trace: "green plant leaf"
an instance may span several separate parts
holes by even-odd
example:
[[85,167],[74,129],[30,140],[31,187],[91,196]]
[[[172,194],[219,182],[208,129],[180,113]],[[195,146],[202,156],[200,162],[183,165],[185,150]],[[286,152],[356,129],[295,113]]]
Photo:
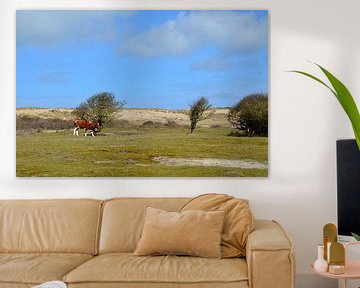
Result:
[[352,232],[351,231],[352,236],[358,241],[360,241],[360,235],[356,234]]
[[316,64],[322,71],[329,80],[332,85],[337,93],[338,97],[337,97],[340,103],[347,114],[351,122],[359,149],[360,149],[360,115],[358,109],[354,100],[351,94],[344,84],[324,68],[317,64]]
[[318,66],[325,75],[330,82],[333,87],[332,88],[324,82],[318,78],[308,73],[300,71],[294,70],[288,72],[292,72],[304,75],[320,83],[329,89],[334,95],[340,103],[351,122],[354,133],[359,150],[360,150],[360,115],[358,109],[354,100],[351,94],[344,84],[333,75],[327,70],[321,66],[315,63],[312,63]]
[[287,72],[292,72],[304,75],[320,83],[329,89],[334,94],[337,99],[338,97],[338,96],[334,90],[324,82],[318,78],[308,73],[296,70],[291,70]]

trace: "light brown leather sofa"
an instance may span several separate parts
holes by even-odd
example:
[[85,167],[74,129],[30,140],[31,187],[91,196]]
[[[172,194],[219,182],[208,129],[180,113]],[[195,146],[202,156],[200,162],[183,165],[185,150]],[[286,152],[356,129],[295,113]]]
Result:
[[282,228],[275,222],[267,220],[256,220],[255,229],[248,237],[247,252],[246,258],[216,259],[182,256],[149,256],[141,257],[131,255],[141,235],[145,207],[150,206],[171,211],[178,211],[189,199],[183,198],[117,198],[104,201],[90,199],[44,200],[0,200],[0,288],[28,287],[51,280],[62,280],[72,288],[92,287],[147,288],[239,288],[245,287],[256,288],[294,288],[294,260],[291,242]]

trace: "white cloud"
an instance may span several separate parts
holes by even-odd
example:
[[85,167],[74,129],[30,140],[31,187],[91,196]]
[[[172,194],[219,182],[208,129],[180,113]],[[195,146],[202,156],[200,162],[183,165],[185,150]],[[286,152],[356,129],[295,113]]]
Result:
[[226,70],[228,69],[230,65],[228,60],[223,58],[210,58],[208,59],[203,61],[199,61],[195,62],[191,65],[191,68],[194,70]]
[[68,81],[68,75],[67,73],[57,72],[47,72],[42,74],[37,77],[37,80],[43,83],[52,84],[66,84]]
[[[17,13],[17,45],[27,45],[49,47],[60,44],[66,44],[70,42],[78,42],[90,39],[101,40],[112,40],[116,35],[116,30],[115,19],[116,11],[95,11],[61,10],[19,10]],[[128,17],[126,12],[123,17]]]
[[187,54],[197,49],[208,46],[212,47],[214,46],[223,53],[244,52],[254,51],[267,45],[268,26],[267,19],[257,19],[255,12],[233,11],[192,11],[190,12],[182,12],[173,20],[169,21],[157,26],[153,26],[148,30],[138,34],[128,36],[119,50],[122,53],[129,53],[145,57],[168,56],[178,56]]

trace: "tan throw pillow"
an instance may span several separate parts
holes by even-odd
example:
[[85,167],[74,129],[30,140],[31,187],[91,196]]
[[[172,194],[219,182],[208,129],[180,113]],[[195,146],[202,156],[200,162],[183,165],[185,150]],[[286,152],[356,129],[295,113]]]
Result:
[[202,210],[213,211],[222,210],[226,213],[222,235],[221,247],[223,252],[221,257],[225,258],[240,257],[246,256],[246,243],[248,234],[254,230],[254,218],[248,204],[248,200],[240,200],[228,195],[220,194],[203,194],[191,200],[182,207],[181,211],[196,210]]
[[221,258],[221,235],[225,213],[224,211],[193,211],[193,210],[182,212],[170,212],[150,207],[146,208],[145,220],[141,237],[133,254],[138,256],[151,255],[189,255],[210,258]]

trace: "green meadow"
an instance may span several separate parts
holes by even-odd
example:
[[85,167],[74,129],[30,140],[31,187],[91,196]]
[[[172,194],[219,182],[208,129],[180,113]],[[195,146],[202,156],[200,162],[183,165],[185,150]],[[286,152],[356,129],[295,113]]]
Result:
[[195,166],[178,163],[164,163],[156,159],[219,159],[219,161],[233,160],[251,161],[266,165],[268,161],[268,137],[233,137],[227,136],[231,130],[227,128],[200,128],[190,135],[188,129],[183,127],[170,128],[162,127],[160,128],[104,128],[97,137],[84,137],[82,132],[78,137],[72,135],[72,130],[49,131],[31,130],[17,131],[17,161],[16,176],[21,177],[121,177],[242,177],[266,177],[269,170],[265,167],[248,169],[239,167],[211,166],[200,165]]

